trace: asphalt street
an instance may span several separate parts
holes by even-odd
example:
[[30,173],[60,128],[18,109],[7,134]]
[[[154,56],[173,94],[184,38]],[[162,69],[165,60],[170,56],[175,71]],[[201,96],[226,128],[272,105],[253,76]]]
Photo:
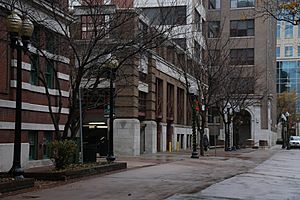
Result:
[[221,150],[215,158],[213,151],[210,151],[208,156],[197,159],[191,159],[189,154],[164,154],[146,155],[139,157],[127,157],[118,159],[128,163],[129,169],[127,170],[102,176],[90,177],[86,179],[46,189],[40,189],[33,191],[3,198],[7,200],[35,199],[42,200],[83,200],[87,199],[98,200],[104,199],[107,200],[134,200],[152,200],[167,199],[171,200],[186,199],[232,199],[236,198],[245,199],[255,199],[258,194],[257,199],[285,199],[289,191],[293,191],[291,198],[298,195],[296,188],[300,186],[297,178],[300,174],[297,164],[300,159],[300,150],[285,151],[278,148],[264,150],[260,149],[256,150],[248,149],[225,153]]

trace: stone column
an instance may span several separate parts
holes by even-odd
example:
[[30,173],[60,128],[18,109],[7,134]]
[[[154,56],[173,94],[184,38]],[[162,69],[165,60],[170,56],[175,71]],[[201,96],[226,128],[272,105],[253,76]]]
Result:
[[185,133],[183,139],[182,143],[183,141],[183,149],[186,150],[187,148],[187,137],[188,133]]
[[138,99],[139,93],[138,89],[139,81],[139,74],[138,70],[139,58],[133,58],[127,60],[122,66],[119,70],[120,73],[116,80],[115,85],[117,93],[115,100],[115,108],[116,118],[114,121],[114,128],[113,133],[114,137],[114,151],[116,155],[126,155],[135,156],[140,155],[140,122],[138,119]]
[[172,142],[172,151],[176,151],[177,139],[177,134],[178,130],[174,125],[170,125],[173,127]]
[[114,151],[116,155],[123,155],[136,156],[140,155],[140,123],[138,119],[115,119],[114,122]]
[[143,123],[146,125],[145,130],[145,153],[156,153],[157,151],[157,123],[154,121],[144,121]]
[[167,142],[167,124],[165,123],[160,123],[160,124],[162,128],[161,133],[161,137],[160,139],[161,143],[160,142],[161,147],[160,145],[161,152],[164,152],[168,149],[166,148]]

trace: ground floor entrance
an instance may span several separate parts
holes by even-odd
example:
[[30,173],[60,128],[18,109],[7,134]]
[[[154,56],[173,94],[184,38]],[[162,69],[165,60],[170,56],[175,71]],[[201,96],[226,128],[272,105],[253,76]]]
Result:
[[238,113],[237,113],[234,119],[233,126],[233,146],[238,147],[246,146],[245,145],[247,140],[250,139],[251,139],[251,115],[248,111],[244,110],[242,110]]

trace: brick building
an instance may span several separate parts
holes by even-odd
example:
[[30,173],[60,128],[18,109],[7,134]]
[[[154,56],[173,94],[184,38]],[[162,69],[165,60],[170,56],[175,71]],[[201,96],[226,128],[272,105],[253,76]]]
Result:
[[[59,26],[57,22],[42,20],[40,24],[34,24],[35,28],[31,40],[31,44],[27,53],[22,53],[22,136],[21,157],[22,167],[28,167],[43,164],[50,162],[48,158],[48,144],[54,137],[54,126],[50,116],[48,107],[49,103],[46,93],[45,86],[39,77],[42,73],[45,77],[45,82],[47,86],[52,104],[51,105],[53,112],[57,113],[58,108],[59,92],[57,88],[58,82],[60,87],[62,103],[61,118],[59,124],[60,130],[63,130],[65,121],[68,114],[69,81],[70,71],[69,69],[70,59],[64,56],[65,48],[60,42],[61,40],[60,33],[57,28]],[[14,129],[16,90],[16,68],[17,64],[16,57],[16,53],[12,53],[9,43],[9,34],[6,28],[5,20],[9,13],[7,5],[0,3],[0,66],[0,145],[0,155],[1,159],[0,166],[0,171],[8,171],[12,165],[13,157]],[[22,7],[34,10],[31,17],[36,19],[37,21],[43,17],[46,18],[51,12],[51,1],[20,1],[23,7],[16,6],[17,11],[21,14]],[[68,0],[60,1],[59,8],[68,8]],[[68,20],[65,16],[58,18],[63,25]],[[62,9],[57,9],[58,14],[62,14],[66,11]],[[56,69],[57,73],[55,76],[53,67]]]
[[[189,1],[185,1],[185,5],[180,5],[184,10],[185,15],[182,24],[172,24],[177,27],[187,26],[185,28],[195,30],[192,38],[184,34],[176,34],[176,37],[172,37],[167,41],[159,45],[154,49],[145,49],[129,59],[124,63],[118,71],[122,71],[123,75],[118,77],[115,84],[115,91],[118,91],[115,98],[115,112],[116,118],[114,121],[114,147],[116,155],[139,155],[143,153],[155,153],[158,151],[165,151],[169,148],[169,144],[172,144],[172,150],[178,149],[186,149],[191,147],[191,106],[188,99],[182,68],[179,63],[183,63],[187,66],[194,62],[197,63],[201,57],[201,33],[202,17],[199,18],[198,8],[189,13],[185,9],[190,10]],[[120,27],[121,33],[116,36],[119,40],[130,29],[130,34],[123,38],[128,40],[144,31],[150,31],[151,27],[155,25],[151,19],[145,14],[138,14],[138,9],[128,8],[139,4],[132,4],[124,6],[121,1],[113,1],[107,3],[117,3],[116,12],[135,13],[135,16],[131,21]],[[102,137],[106,138],[108,127],[107,118],[105,118],[105,106],[100,107],[95,110],[89,110],[86,115],[84,120],[85,134],[90,134],[92,138],[90,141],[100,140]],[[76,7],[74,14],[78,13],[77,20],[81,20],[80,45],[84,41],[88,42],[85,22],[86,14],[81,11],[76,12],[76,9],[83,9]],[[196,88],[196,80],[190,75],[188,79],[191,86]],[[117,39],[113,36],[107,36],[102,45],[106,43],[109,45],[108,41]],[[120,57],[128,52],[126,51],[115,55]],[[104,84],[98,88],[103,91],[105,87]],[[121,77],[125,75],[130,84]],[[179,42],[180,37],[185,42]],[[156,6],[152,4],[146,4],[149,6]],[[192,90],[188,92],[197,93]],[[205,16],[205,12],[200,14]],[[187,42],[188,39],[193,42]]]

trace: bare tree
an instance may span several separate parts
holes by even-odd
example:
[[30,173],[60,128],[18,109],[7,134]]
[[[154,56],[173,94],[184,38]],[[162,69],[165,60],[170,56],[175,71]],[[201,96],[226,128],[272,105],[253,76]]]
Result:
[[277,20],[280,21],[285,21],[290,23],[294,25],[299,25],[300,23],[299,15],[300,13],[300,4],[299,0],[282,0],[274,1],[264,0],[260,2],[260,6],[257,9],[257,17],[267,17],[271,16]]
[[[151,19],[146,18],[147,10],[142,12],[143,9],[131,9],[132,6],[125,1],[123,5],[117,5],[124,8],[119,10],[115,5],[104,5],[95,1],[87,0],[82,1],[70,10],[68,5],[63,1],[40,1],[39,4],[40,9],[47,10],[47,16],[29,7],[21,0],[0,0],[0,4],[5,6],[8,10],[18,9],[17,10],[31,19],[36,25],[41,24],[41,28],[52,28],[51,33],[59,39],[53,47],[55,52],[58,52],[65,57],[70,59],[68,66],[70,70],[70,94],[68,98],[69,102],[68,104],[69,112],[62,137],[66,138],[71,131],[71,138],[76,136],[79,125],[79,114],[78,101],[79,91],[82,87],[87,100],[84,102],[83,113],[87,110],[105,104],[105,92],[99,95],[99,88],[107,83],[107,67],[111,62],[113,58],[118,58],[118,64],[116,68],[117,76],[125,80],[130,84],[130,78],[124,71],[124,65],[128,66],[128,62],[134,59],[147,50],[155,48],[171,38],[176,36],[172,30],[181,25],[186,18],[182,19],[172,19],[175,10],[161,10],[157,16]],[[57,76],[57,70],[56,66],[51,64],[54,56],[50,58],[44,50],[45,44],[33,44],[32,51],[41,56],[45,57],[47,62],[54,72],[55,89],[59,91],[58,97],[54,99],[50,94],[45,75],[41,70],[39,73],[39,79],[46,89],[50,113],[57,137],[61,136],[60,135],[59,123],[61,119],[62,101],[63,101],[60,83]],[[166,21],[171,19],[176,20],[173,25],[165,26]],[[53,104],[57,104],[58,108],[54,113],[52,108]],[[131,67],[137,67],[134,62]],[[174,6],[177,2],[174,0]]]

